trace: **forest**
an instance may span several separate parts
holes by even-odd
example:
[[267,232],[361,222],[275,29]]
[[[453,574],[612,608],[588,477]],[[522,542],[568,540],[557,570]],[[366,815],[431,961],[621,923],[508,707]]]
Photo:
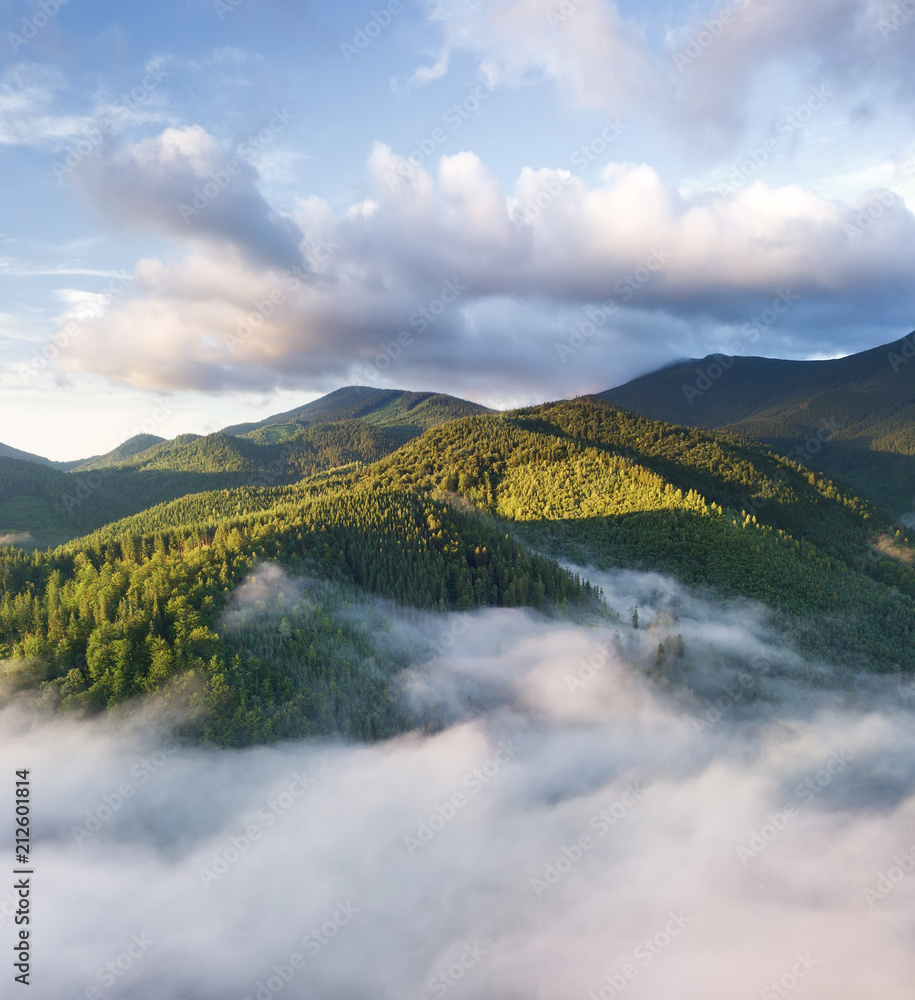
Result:
[[[496,414],[483,413],[445,420],[400,445],[387,429],[353,419],[293,428],[282,442],[265,440],[267,428],[157,443],[112,468],[60,545],[0,547],[0,658],[7,660],[7,684],[37,691],[62,711],[102,712],[134,697],[153,695],[188,712],[185,730],[195,738],[231,746],[331,733],[372,741],[418,725],[399,694],[398,677],[418,654],[385,641],[381,598],[418,613],[522,606],[556,616],[613,615],[596,589],[561,564],[658,570],[716,594],[759,601],[807,654],[884,672],[915,670],[915,549],[891,516],[799,463],[736,436],[649,420],[597,399],[582,399]],[[3,477],[0,502],[23,503],[23,491],[69,489],[87,472],[63,472],[8,459],[21,479]],[[287,584],[252,612],[239,605],[239,595],[270,566],[281,567]]]

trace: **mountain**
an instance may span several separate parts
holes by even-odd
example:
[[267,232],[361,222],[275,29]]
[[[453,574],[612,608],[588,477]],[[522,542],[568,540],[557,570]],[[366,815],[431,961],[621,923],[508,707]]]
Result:
[[[191,728],[197,737],[232,746],[329,732],[373,740],[417,725],[398,693],[398,674],[413,661],[385,629],[383,608],[369,602],[369,594],[428,612],[495,606],[532,607],[557,616],[629,614],[629,608],[608,609],[562,562],[666,572],[688,584],[760,602],[800,651],[855,669],[915,672],[915,549],[887,514],[799,463],[732,434],[653,421],[600,400],[586,399],[448,420],[373,461],[328,466],[294,482],[271,485],[257,478],[239,487],[191,493],[148,507],[47,552],[0,547],[0,659],[12,660],[7,682],[43,690],[63,707],[96,712],[142,694],[189,701],[195,712]],[[222,434],[175,439],[133,457],[142,467],[66,474],[16,462],[56,482],[90,475],[113,498],[147,478],[245,476],[270,445]],[[658,627],[656,667],[674,678],[683,647],[670,614]],[[329,434],[367,432],[371,425],[355,420],[299,428],[290,453]],[[280,581],[274,589],[247,580],[269,571]]]
[[26,461],[50,467],[56,465],[52,461],[41,456],[29,453],[0,443],[0,458],[5,458]]
[[767,443],[779,451],[850,484],[854,489],[898,516],[915,509],[915,332],[901,340],[848,357],[824,361],[792,361],[754,357],[711,355],[702,359],[676,363],[595,396],[660,421],[725,430]]
[[396,428],[405,440],[441,423],[458,418],[492,411],[478,404],[445,394],[374,388],[362,386],[350,386],[333,391],[327,395],[295,409],[265,419],[259,422],[235,425],[224,429],[223,433],[239,436],[270,430],[270,440],[276,440],[302,426],[348,420],[357,420],[380,427]]
[[136,451],[145,442],[134,439],[108,455],[84,462],[67,471],[13,459],[0,459],[0,537],[9,534],[28,534],[36,546],[56,545],[163,502],[196,493],[231,488],[253,488],[292,483],[314,473],[335,467],[374,461],[398,448],[402,438],[393,431],[354,421],[296,428],[294,434],[276,445],[219,433],[205,436],[186,434]]
[[130,438],[108,453],[88,459],[67,463],[65,471],[90,471],[96,469],[119,465],[152,447],[165,441],[162,437],[149,434],[139,434]]
[[105,455],[68,461],[53,461],[0,443],[0,457],[35,463],[62,471],[84,471],[116,465],[143,450],[163,441],[163,438],[147,434],[139,434],[129,439]]
[[[26,536],[38,547],[60,544],[154,505],[194,493],[232,488],[253,488],[289,484],[333,467],[375,462],[429,428],[462,416],[493,412],[477,404],[437,393],[346,387],[296,409],[253,424],[239,425],[211,435],[183,434],[170,441],[153,435],[136,435],[105,455],[60,464],[30,456],[31,471],[5,462],[21,463],[23,458],[0,459],[0,537]],[[47,469],[47,476],[33,471],[39,464]]]
[[138,512],[158,503],[225,484],[238,485],[245,482],[245,477],[238,474],[214,474],[164,471],[149,472],[121,467],[106,467],[90,471],[67,472],[28,461],[0,457],[0,536],[22,535],[39,548],[56,545],[90,532],[108,523]]

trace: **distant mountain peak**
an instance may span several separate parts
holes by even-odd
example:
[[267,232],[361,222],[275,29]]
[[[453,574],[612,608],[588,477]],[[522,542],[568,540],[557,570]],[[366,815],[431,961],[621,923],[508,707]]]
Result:
[[651,418],[673,423],[724,430],[765,442],[780,451],[853,485],[855,489],[899,515],[915,507],[915,332],[893,342],[840,358],[806,361],[719,354],[673,363],[595,396]]
[[240,436],[265,427],[288,424],[306,425],[347,420],[362,420],[383,427],[414,427],[418,432],[457,417],[493,412],[482,405],[445,394],[431,391],[414,391],[354,385],[339,388],[318,399],[291,410],[268,417],[260,421],[229,426],[222,432],[234,436]]

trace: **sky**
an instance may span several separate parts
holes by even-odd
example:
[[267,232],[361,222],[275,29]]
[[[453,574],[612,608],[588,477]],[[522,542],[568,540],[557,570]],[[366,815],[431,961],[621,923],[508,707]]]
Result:
[[349,384],[448,392],[501,408],[600,391],[675,360],[718,352],[810,359],[841,356],[904,337],[914,326],[915,82],[908,59],[915,34],[915,3],[866,0],[734,0],[732,4],[587,0],[395,0],[373,3],[272,0],[139,0],[129,5],[97,0],[0,1],[0,442],[60,461],[102,453],[141,430],[167,437],[263,418]]

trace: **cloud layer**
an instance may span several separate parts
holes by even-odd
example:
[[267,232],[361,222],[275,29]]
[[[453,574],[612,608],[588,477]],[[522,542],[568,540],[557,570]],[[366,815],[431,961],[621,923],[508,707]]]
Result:
[[[463,152],[430,161],[418,152],[404,158],[379,142],[369,160],[372,194],[339,213],[318,198],[300,200],[290,216],[280,216],[258,194],[254,169],[244,164],[230,177],[214,138],[196,128],[173,130],[85,164],[87,190],[124,225],[152,227],[193,248],[185,257],[141,261],[132,287],[99,319],[85,323],[62,361],[64,369],[91,371],[149,389],[267,388],[282,383],[319,388],[343,381],[454,384],[475,378],[480,392],[510,380],[522,393],[555,393],[604,388],[655,364],[653,359],[722,349],[778,296],[792,305],[754,339],[756,353],[794,353],[857,348],[862,326],[887,341],[900,336],[911,301],[910,262],[915,247],[915,220],[900,195],[884,188],[865,192],[855,205],[832,201],[799,186],[773,187],[755,179],[763,149],[747,149],[717,189],[686,192],[668,184],[647,164],[610,163],[592,187],[569,169],[524,169],[508,193],[475,153]],[[597,332],[572,362],[559,346],[596,316]]]
[[[184,750],[165,739],[155,718],[140,712],[119,722],[51,722],[7,707],[0,752],[9,772],[26,764],[34,770],[36,853],[42,876],[34,907],[42,926],[34,973],[43,995],[80,996],[93,985],[107,997],[210,998],[386,996],[416,998],[448,995],[548,1000],[580,996],[725,1000],[765,996],[770,983],[840,1000],[875,994],[892,1000],[908,997],[914,971],[909,930],[915,875],[908,874],[915,814],[915,751],[911,687],[861,677],[852,693],[829,669],[802,663],[749,607],[708,605],[661,577],[617,574],[596,577],[620,611],[638,603],[642,628],[582,628],[514,610],[403,620],[397,627],[421,647],[449,647],[414,674],[408,689],[420,703],[450,707],[452,722],[437,735],[409,737],[374,747],[308,743],[224,753]],[[680,633],[687,649],[677,669],[655,666],[657,644],[673,644]],[[0,906],[4,938],[11,934],[9,897]]]
[[[905,5],[875,0],[749,0],[644,10],[603,0],[430,0],[371,22],[372,59],[347,59],[324,37],[312,72],[333,89],[344,120],[328,120],[325,105],[301,99],[315,81],[277,56],[275,91],[261,90],[271,50],[257,51],[246,18],[217,18],[237,43],[193,53],[146,49],[127,72],[71,77],[29,45],[0,79],[0,139],[31,184],[39,157],[53,154],[46,180],[67,181],[41,202],[54,214],[78,191],[123,239],[164,238],[170,246],[136,262],[133,288],[113,296],[105,315],[83,323],[60,357],[61,374],[95,374],[139,388],[172,391],[296,388],[315,392],[354,382],[452,390],[500,404],[604,389],[676,358],[733,350],[741,331],[789,289],[793,308],[762,329],[752,351],[773,356],[834,356],[894,340],[912,327],[913,175],[909,49],[915,18]],[[394,79],[393,96],[369,102],[366,90]],[[592,137],[576,146],[569,137],[592,127]],[[459,113],[439,111],[460,92]],[[300,100],[291,114],[274,95]],[[352,164],[371,148],[364,171]],[[9,274],[26,269],[11,258]]]

